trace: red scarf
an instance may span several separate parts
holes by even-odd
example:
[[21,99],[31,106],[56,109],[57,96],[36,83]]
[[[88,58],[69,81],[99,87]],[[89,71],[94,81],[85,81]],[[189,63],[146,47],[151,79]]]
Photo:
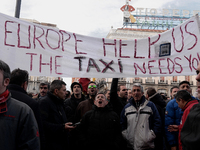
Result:
[[9,91],[7,89],[5,92],[0,95],[0,113],[4,113],[7,112],[7,105],[6,101],[7,101],[9,95]]

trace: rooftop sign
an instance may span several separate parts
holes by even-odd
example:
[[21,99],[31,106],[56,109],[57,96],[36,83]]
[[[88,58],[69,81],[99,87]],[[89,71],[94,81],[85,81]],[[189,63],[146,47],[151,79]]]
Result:
[[123,23],[124,27],[138,28],[143,29],[147,29],[166,30],[172,28],[182,23],[186,20],[195,15],[200,13],[200,10],[188,10],[172,9],[168,9],[162,8],[164,9],[148,8],[134,8],[133,6],[129,5],[129,1],[127,0],[125,5],[121,7],[121,12],[122,10],[124,14]]

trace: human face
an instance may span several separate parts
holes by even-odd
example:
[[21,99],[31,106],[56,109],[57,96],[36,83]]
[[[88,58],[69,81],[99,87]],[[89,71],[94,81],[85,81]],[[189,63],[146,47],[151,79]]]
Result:
[[129,100],[132,96],[132,92],[129,88],[128,93],[127,99]]
[[120,88],[119,97],[124,98],[128,99],[127,98],[128,94],[128,88],[127,90],[126,86],[120,86]]
[[179,108],[183,109],[183,108],[185,105],[186,104],[184,100],[180,99],[180,101],[176,100],[177,103]]
[[196,72],[197,74],[196,78],[197,82],[197,91],[200,96],[200,61],[199,64],[198,64]]
[[108,100],[110,100],[110,91],[107,91],[105,95]]
[[40,89],[38,90],[40,90],[40,94],[42,97],[46,95],[48,91],[48,85],[40,85]]
[[73,93],[76,95],[80,95],[82,91],[81,92],[81,87],[78,85],[74,85],[73,88]]
[[142,96],[143,96],[144,93],[142,92],[140,87],[138,86],[133,86],[132,91],[132,95],[135,101],[140,101]]
[[189,85],[185,83],[179,86],[180,91],[181,90],[185,90],[189,92],[190,94],[191,92],[191,90]]
[[[93,83],[90,83],[88,86],[88,87],[90,87],[90,88],[88,88],[88,91],[87,92],[90,96],[96,96],[97,93],[97,88],[93,87],[93,86],[96,86],[96,84]],[[91,87],[90,87],[91,86]]]
[[94,102],[94,104],[98,107],[102,107],[102,108],[106,106],[108,104],[108,100],[107,102],[105,95],[101,94],[98,94],[95,99]]
[[66,92],[67,94],[66,90],[66,86],[64,85],[63,84],[60,90],[56,89],[55,90],[55,95],[60,98],[60,99],[65,100],[66,96]]
[[179,90],[178,88],[174,88],[172,89],[171,98],[173,99],[176,94]]
[[6,91],[6,87],[8,86],[10,80],[9,79],[9,78],[4,79],[3,75],[3,71],[1,69],[0,72],[0,94],[1,94]]

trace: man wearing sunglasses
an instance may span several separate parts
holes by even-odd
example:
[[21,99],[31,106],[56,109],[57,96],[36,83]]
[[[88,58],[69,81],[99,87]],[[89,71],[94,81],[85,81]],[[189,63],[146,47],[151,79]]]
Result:
[[89,111],[92,110],[92,106],[93,106],[96,95],[98,91],[97,87],[95,82],[91,81],[92,82],[89,82],[88,86],[87,93],[89,97],[87,100],[80,102],[76,110],[76,120],[79,121],[80,121],[84,114]]

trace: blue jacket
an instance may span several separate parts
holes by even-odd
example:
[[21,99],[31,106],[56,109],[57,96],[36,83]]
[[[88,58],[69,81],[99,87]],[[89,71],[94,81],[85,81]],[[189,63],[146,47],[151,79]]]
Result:
[[[176,103],[176,99],[171,99],[173,100],[169,101],[166,107],[165,118],[165,132],[168,143],[170,146],[170,147],[178,145],[178,132],[169,132],[167,128],[168,128],[169,125],[180,125],[181,117],[182,119],[183,112],[178,106],[177,101]],[[193,96],[192,99],[195,99]]]
[[122,134],[125,139],[126,139],[128,147],[140,150],[138,149],[145,149],[143,148],[149,149],[154,148],[154,142],[153,142],[157,134],[161,133],[161,121],[160,116],[156,107],[151,101],[147,101],[143,95],[138,108],[137,110],[136,105],[134,99],[131,99],[127,105],[126,105],[122,111],[121,116],[121,120],[120,122],[122,126]]

